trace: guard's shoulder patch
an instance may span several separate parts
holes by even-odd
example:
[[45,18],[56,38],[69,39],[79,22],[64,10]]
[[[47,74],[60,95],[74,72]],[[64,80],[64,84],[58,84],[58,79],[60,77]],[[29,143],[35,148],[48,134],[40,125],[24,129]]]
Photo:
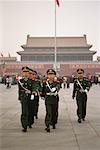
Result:
[[46,83],[47,80],[44,80],[41,82]]
[[58,81],[54,81],[54,83],[58,83],[59,85],[60,81],[56,80]]
[[40,82],[40,80],[39,79],[35,79],[35,81]]

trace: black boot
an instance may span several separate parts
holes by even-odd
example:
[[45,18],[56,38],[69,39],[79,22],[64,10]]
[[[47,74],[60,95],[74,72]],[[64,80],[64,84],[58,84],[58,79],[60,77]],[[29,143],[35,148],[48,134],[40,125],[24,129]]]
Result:
[[38,117],[39,116],[35,115],[35,118],[38,119]]
[[85,121],[85,118],[82,118],[83,121]]
[[21,130],[23,131],[21,132],[27,132],[27,129],[25,128]]
[[81,123],[81,119],[79,117],[78,122],[79,123]]
[[56,129],[56,127],[57,126],[53,125],[53,129]]
[[50,132],[50,128],[46,128],[44,129],[48,132]]
[[30,130],[32,127],[30,124],[29,126]]

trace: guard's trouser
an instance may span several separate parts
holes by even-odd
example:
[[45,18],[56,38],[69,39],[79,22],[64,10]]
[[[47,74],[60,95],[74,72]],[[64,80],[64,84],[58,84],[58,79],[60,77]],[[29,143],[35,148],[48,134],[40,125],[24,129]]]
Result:
[[31,126],[34,122],[34,100],[29,100],[28,109],[29,112],[28,117],[29,126]]
[[28,121],[29,111],[28,101],[23,101],[25,102],[21,102],[22,113],[21,116],[21,123],[23,128],[26,129],[27,129],[29,119]]
[[34,116],[38,116],[39,103],[39,96],[35,96],[34,103]]
[[46,111],[45,124],[47,127],[50,127],[50,125],[55,125],[57,122],[58,114],[57,107],[58,107],[57,103],[52,104],[46,103]]
[[57,124],[58,120],[58,115],[59,115],[58,111],[59,107],[59,95],[57,95],[57,99],[56,106],[56,117],[55,124]]
[[77,114],[78,118],[82,119],[85,118],[86,114],[87,98],[87,94],[85,93],[83,93],[83,95],[82,93],[80,97],[76,97],[77,105]]

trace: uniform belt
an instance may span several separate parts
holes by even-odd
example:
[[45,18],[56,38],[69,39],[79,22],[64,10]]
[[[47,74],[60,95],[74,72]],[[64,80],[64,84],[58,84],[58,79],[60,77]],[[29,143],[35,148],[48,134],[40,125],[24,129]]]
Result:
[[84,93],[85,93],[85,90],[79,90],[79,92]]
[[25,94],[30,94],[29,91],[21,90],[20,91]]
[[25,90],[20,90],[21,92],[25,92]]
[[52,96],[52,95],[56,96],[55,93],[46,93],[46,95],[48,95]]

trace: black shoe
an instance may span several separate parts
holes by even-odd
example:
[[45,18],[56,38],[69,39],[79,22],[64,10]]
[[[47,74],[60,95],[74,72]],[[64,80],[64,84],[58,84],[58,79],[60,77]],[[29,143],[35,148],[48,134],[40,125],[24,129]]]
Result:
[[30,124],[29,126],[30,130],[32,127]]
[[50,132],[50,128],[46,128],[44,129],[48,132]]
[[82,118],[83,121],[85,121],[85,118]]
[[78,123],[81,123],[81,119],[78,119]]
[[22,129],[22,132],[27,132],[27,129]]
[[38,116],[36,114],[35,118],[38,119]]
[[56,129],[56,127],[57,126],[53,125],[53,129]]

